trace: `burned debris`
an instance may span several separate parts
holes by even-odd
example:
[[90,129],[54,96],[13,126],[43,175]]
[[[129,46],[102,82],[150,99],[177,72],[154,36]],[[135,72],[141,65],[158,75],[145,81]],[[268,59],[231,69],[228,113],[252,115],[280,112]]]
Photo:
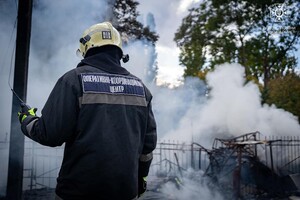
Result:
[[[270,139],[260,140],[260,132],[255,132],[228,139],[215,139],[212,150],[210,152],[210,163],[206,171],[205,175],[210,177],[224,192],[230,191],[231,194],[225,194],[226,196],[231,195],[234,199],[245,198],[282,198],[297,194],[299,189],[297,186],[300,180],[296,178],[299,171],[299,149],[300,141],[294,138]],[[288,162],[284,165],[282,165],[283,162]],[[292,157],[296,155],[297,153],[297,157]],[[279,156],[279,151],[281,155]]]
[[[300,182],[300,142],[299,137],[290,137],[286,136],[262,138],[260,132],[252,132],[236,137],[225,139],[215,138],[211,149],[207,149],[197,143],[188,144],[164,143],[159,143],[156,153],[156,159],[159,158],[153,166],[156,170],[155,175],[156,178],[151,180],[151,185],[150,190],[157,193],[161,192],[165,184],[172,184],[178,190],[184,190],[187,186],[186,182],[192,180],[194,184],[198,184],[197,187],[206,187],[220,194],[223,199],[285,199],[291,196],[299,196]],[[190,158],[183,157],[179,152],[184,152],[185,156]],[[175,196],[168,199],[182,199]],[[181,162],[177,161],[180,156]]]

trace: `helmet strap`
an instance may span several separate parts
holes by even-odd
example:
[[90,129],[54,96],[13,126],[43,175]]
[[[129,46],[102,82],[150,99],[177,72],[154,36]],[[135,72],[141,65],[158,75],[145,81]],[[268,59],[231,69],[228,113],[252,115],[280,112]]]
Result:
[[129,56],[130,55],[126,54],[122,56],[122,59],[123,63],[127,63],[129,60]]

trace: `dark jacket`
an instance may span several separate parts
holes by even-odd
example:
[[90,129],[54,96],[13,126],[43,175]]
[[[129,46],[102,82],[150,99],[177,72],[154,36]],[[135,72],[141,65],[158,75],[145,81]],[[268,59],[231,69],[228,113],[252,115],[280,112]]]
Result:
[[156,145],[156,125],[151,106],[152,95],[144,85],[141,80],[131,74],[127,70],[120,66],[119,60],[107,53],[102,52],[88,57],[82,60],[78,67],[64,74],[57,82],[42,111],[42,116],[38,118],[28,117],[23,121],[22,128],[24,134],[41,144],[48,146],[59,146],[65,143],[64,157],[57,181],[56,193],[63,199],[132,199],[138,195],[138,175],[143,176],[147,175],[152,158],[152,153]]

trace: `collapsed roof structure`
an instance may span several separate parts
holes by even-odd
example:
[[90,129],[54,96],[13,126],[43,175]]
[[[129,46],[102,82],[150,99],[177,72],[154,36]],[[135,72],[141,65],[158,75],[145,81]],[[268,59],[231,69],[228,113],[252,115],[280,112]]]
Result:
[[[188,165],[179,164],[177,152],[182,151],[186,152],[190,151],[189,157],[190,167],[195,170],[192,178],[195,177],[195,173],[201,174],[201,178],[198,181],[198,187],[203,187],[203,179],[209,185],[220,192],[225,199],[255,199],[286,198],[293,195],[298,197],[300,190],[300,142],[299,137],[290,137],[286,136],[272,137],[261,139],[261,134],[258,132],[253,132],[236,137],[224,139],[216,138],[213,143],[212,149],[208,149],[197,143],[193,143],[190,145],[183,144],[172,147],[158,147],[159,151],[165,150],[174,151],[174,161],[167,159],[161,159],[155,164],[162,166],[168,166],[168,170],[158,171],[160,181],[156,182],[155,187],[152,187],[152,191],[160,192],[159,188],[163,187],[165,183],[173,183],[179,191],[185,187],[184,177],[188,169]],[[203,168],[203,162],[209,163]]]
[[[253,133],[249,133],[236,137],[228,139],[220,139],[216,138],[214,141],[212,150],[209,151],[209,155],[210,163],[205,173],[205,175],[210,177],[220,188],[222,191],[232,193],[227,195],[232,195],[232,198],[236,199],[248,197],[253,198],[266,197],[270,198],[277,197],[284,197],[297,194],[299,190],[300,177],[299,170],[300,165],[299,160],[299,149],[300,141],[293,138],[273,139],[268,139],[260,140],[260,132],[255,132]],[[288,169],[289,167],[294,169],[292,170]],[[277,159],[273,159],[275,155]],[[285,161],[284,165],[281,164]]]

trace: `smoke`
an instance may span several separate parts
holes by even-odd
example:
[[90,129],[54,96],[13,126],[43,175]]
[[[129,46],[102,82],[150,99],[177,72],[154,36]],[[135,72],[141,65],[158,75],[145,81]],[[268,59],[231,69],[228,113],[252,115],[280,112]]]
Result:
[[[176,119],[176,121],[180,126],[175,130],[169,132],[163,137],[170,138],[177,138],[180,140],[191,141],[191,136],[186,133],[193,133],[193,138],[207,146],[216,137],[227,137],[238,136],[245,133],[259,131],[263,136],[276,135],[289,135],[293,136],[300,135],[300,127],[295,116],[281,109],[276,108],[274,105],[261,105],[261,98],[258,86],[251,82],[246,84],[244,69],[240,64],[224,64],[219,66],[212,72],[207,75],[207,83],[210,88],[210,90],[207,98],[202,105],[203,97],[194,96],[188,103],[190,105],[184,116],[182,116],[180,120]],[[192,98],[190,91],[185,94]]]
[[[207,79],[208,91],[206,85],[197,78],[190,78],[186,79],[184,85],[178,88],[171,89],[160,87],[151,87],[154,96],[153,105],[158,124],[158,130],[159,138],[163,140],[179,141],[184,142],[196,142],[209,149],[213,143],[214,138],[225,138],[237,136],[251,132],[259,131],[263,136],[276,135],[282,136],[287,135],[295,136],[300,134],[300,127],[295,116],[281,109],[276,108],[275,106],[261,105],[261,99],[260,92],[256,84],[249,82],[246,84],[244,67],[238,64],[224,64],[216,67],[214,71],[208,74]],[[183,185],[179,190],[172,181],[167,182],[161,189],[161,193],[171,199],[223,199],[221,194],[216,189],[209,186],[210,184],[201,175],[201,171],[193,172],[192,171],[181,178]]]
[[216,200],[220,200],[224,199],[220,193],[213,186],[209,184],[209,181],[205,178],[204,178],[202,173],[199,171],[188,170],[184,176],[184,177],[180,179],[177,184],[171,181],[170,181],[163,185],[161,189],[161,193],[167,197],[169,197],[165,199],[187,200],[195,200],[199,199],[204,200],[209,200],[213,199]]
[[[277,109],[274,105],[270,106],[265,104],[261,106],[261,99],[259,89],[254,83],[250,82],[244,86],[245,80],[245,75],[243,67],[237,64],[226,65],[219,66],[216,71],[208,75],[208,83],[212,88],[211,94],[212,98],[205,110],[203,112],[203,116],[207,115],[217,108],[220,114],[221,115],[212,115],[210,127],[213,123],[220,124],[222,130],[235,135],[240,133],[258,130],[264,135],[300,135],[300,127],[295,116],[281,109]],[[202,129],[204,132],[209,126]],[[222,99],[221,103],[218,99]]]

